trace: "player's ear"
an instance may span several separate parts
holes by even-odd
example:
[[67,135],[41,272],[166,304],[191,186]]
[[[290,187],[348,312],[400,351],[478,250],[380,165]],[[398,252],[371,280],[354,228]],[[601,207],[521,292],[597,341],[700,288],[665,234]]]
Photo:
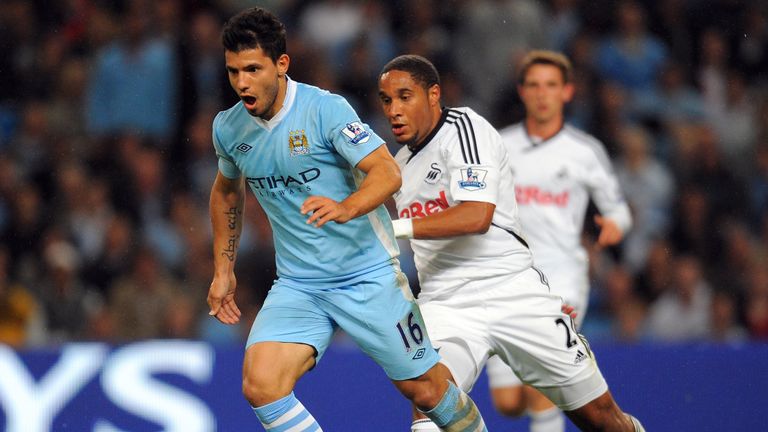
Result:
[[439,107],[440,103],[441,93],[441,89],[439,84],[433,84],[427,91],[428,99],[431,106],[438,105]]
[[276,64],[278,73],[278,75],[282,77],[282,76],[286,74],[288,70],[290,62],[290,57],[286,54],[282,54],[277,60]]
[[573,83],[566,83],[563,88],[563,100],[566,104],[567,103],[571,101],[575,93],[575,87]]

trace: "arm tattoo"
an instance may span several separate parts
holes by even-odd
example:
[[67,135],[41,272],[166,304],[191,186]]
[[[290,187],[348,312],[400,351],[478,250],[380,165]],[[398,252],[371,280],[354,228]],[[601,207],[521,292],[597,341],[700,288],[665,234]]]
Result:
[[228,220],[228,228],[232,231],[227,242],[227,247],[222,251],[222,255],[226,257],[231,262],[233,262],[235,258],[235,254],[239,238],[239,234],[237,233],[238,217],[242,215],[242,211],[236,207],[231,207],[226,213]]

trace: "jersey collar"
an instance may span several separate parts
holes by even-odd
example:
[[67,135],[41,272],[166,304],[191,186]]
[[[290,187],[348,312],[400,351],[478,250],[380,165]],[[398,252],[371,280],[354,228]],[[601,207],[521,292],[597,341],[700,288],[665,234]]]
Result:
[[265,129],[270,130],[277,126],[290,110],[294,102],[296,93],[297,84],[286,75],[286,92],[283,105],[279,111],[269,121],[258,117],[252,117],[253,121]]
[[528,131],[527,126],[523,120],[522,125],[529,143],[530,143],[530,148],[536,148],[547,143],[551,141],[559,135],[564,129],[566,124],[567,123],[563,122],[558,130],[550,137],[546,139],[540,139],[542,138],[532,136]]
[[407,146],[412,153],[408,159],[408,162],[425,147],[427,146],[434,137],[439,131],[447,119],[448,109],[444,107],[442,109],[441,116],[438,122],[431,132],[426,136],[421,145],[417,147],[413,147],[410,145]]

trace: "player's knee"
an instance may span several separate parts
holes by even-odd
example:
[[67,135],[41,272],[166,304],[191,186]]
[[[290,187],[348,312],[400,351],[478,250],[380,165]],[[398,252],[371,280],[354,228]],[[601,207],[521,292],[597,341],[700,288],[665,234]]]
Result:
[[608,392],[583,407],[567,413],[569,418],[582,430],[591,431],[619,432],[626,431],[633,431],[634,427],[629,419],[621,410],[612,398]]
[[505,416],[512,417],[519,417],[525,414],[527,407],[523,392],[519,389],[523,387],[518,387],[514,388],[506,388],[492,389],[491,394],[494,407],[496,411]]
[[437,383],[425,380],[416,379],[396,382],[399,391],[417,407],[422,410],[428,410],[436,406],[439,402],[445,389],[440,389]]
[[255,373],[250,373],[243,376],[242,389],[243,395],[250,404],[255,407],[264,405],[279,399],[289,394],[291,389],[280,383],[273,374]]

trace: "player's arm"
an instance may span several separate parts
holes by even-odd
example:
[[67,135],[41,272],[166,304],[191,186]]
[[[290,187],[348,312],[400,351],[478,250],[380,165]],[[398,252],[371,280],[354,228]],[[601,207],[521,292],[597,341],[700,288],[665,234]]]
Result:
[[210,314],[226,324],[233,324],[238,322],[241,313],[234,300],[236,281],[234,270],[241,233],[245,195],[244,179],[240,177],[231,180],[218,172],[211,191],[209,209],[213,232],[214,274],[213,280],[210,286],[207,301],[210,308]]
[[614,173],[610,160],[601,145],[594,148],[593,158],[588,163],[590,173],[588,180],[591,196],[600,213],[594,217],[594,221],[600,229],[597,241],[598,245],[605,247],[618,244],[623,238],[625,233],[631,228],[632,222],[631,212],[622,192],[617,178]]
[[[475,201],[465,201],[444,210],[425,217],[410,219],[400,219],[393,222],[396,236],[402,238],[411,237],[417,239],[435,239],[448,238],[465,235],[482,234],[488,231],[494,214],[495,204],[487,202]],[[412,228],[412,233],[408,232]]]
[[399,167],[384,144],[360,160],[356,167],[367,174],[357,190],[341,202],[337,202],[329,198],[321,196],[310,196],[303,204],[301,208],[301,214],[312,213],[306,222],[319,227],[330,221],[344,223],[352,219],[368,213],[383,203],[395,193],[401,187],[401,177]]

